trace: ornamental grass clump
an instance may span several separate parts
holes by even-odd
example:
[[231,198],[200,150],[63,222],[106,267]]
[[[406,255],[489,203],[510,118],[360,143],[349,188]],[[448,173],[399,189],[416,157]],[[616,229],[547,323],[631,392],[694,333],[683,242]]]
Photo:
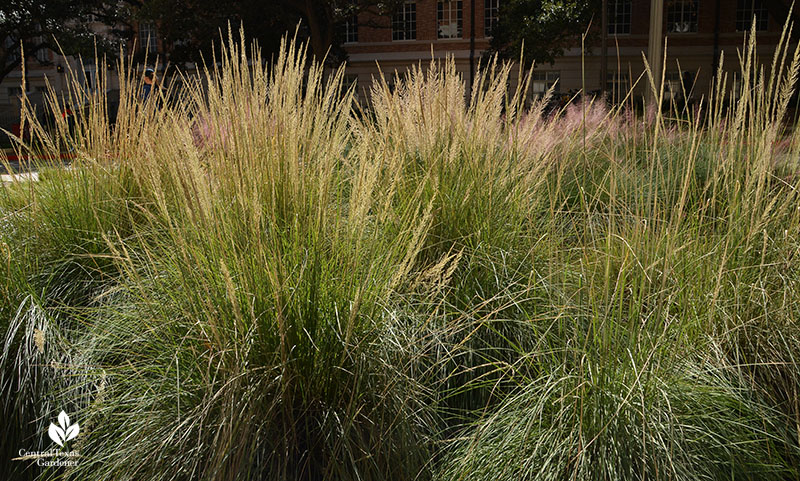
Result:
[[[68,137],[79,157],[70,171],[55,171],[37,185],[13,186],[3,196],[18,209],[11,232],[21,231],[25,221],[40,226],[50,216],[21,199],[55,196],[61,210],[86,210],[74,220],[96,225],[104,219],[95,215],[109,204],[127,206],[126,218],[103,226],[80,229],[81,236],[91,237],[101,247],[80,258],[110,266],[108,276],[78,291],[91,299],[81,304],[48,289],[49,285],[11,285],[19,290],[43,290],[67,306],[44,306],[52,316],[64,308],[64,319],[53,318],[47,330],[68,338],[64,351],[80,354],[81,388],[90,401],[81,406],[85,451],[93,453],[70,474],[77,477],[238,479],[242,476],[290,479],[412,477],[428,460],[425,429],[431,417],[415,380],[396,373],[410,361],[399,354],[387,324],[386,296],[405,283],[428,225],[424,206],[412,199],[397,199],[390,219],[380,224],[346,216],[349,177],[371,169],[366,156],[352,152],[352,162],[343,162],[350,137],[348,129],[353,92],[341,89],[342,71],[324,79],[321,64],[309,65],[303,48],[290,43],[269,70],[260,62],[247,63],[244,45],[231,44],[222,54],[220,67],[205,71],[205,84],[189,86],[180,104],[140,105],[130,111],[121,108],[115,132],[140,117],[138,140],[122,159],[88,158],[87,152],[116,150],[96,146],[106,138]],[[382,216],[376,181],[360,183],[357,211]],[[27,265],[14,253],[12,266],[29,269],[20,278],[48,274],[63,282],[61,264],[77,270],[71,258],[51,267]],[[66,192],[129,184],[135,195],[92,192],[88,199],[72,199]],[[198,117],[213,125],[210,142],[197,146],[192,135]],[[16,327],[6,346],[20,352],[28,334]],[[19,357],[7,359],[4,375],[34,359]],[[58,234],[71,232],[70,223],[55,220],[46,224]],[[91,378],[101,374],[106,381],[101,403]],[[34,406],[55,393],[45,392],[30,400]],[[123,95],[134,97],[135,85],[123,84]],[[40,377],[57,376],[59,371],[45,369]],[[4,230],[4,241],[21,248]],[[39,299],[18,309],[39,307]],[[61,244],[74,257],[72,243]],[[23,294],[9,293],[12,303]]]
[[[0,386],[6,430],[0,448],[4,460],[51,447],[46,428],[62,409],[82,428],[72,447],[82,455],[76,466],[43,467],[28,459],[0,463],[0,475],[16,479],[315,480],[797,479],[799,472],[800,243],[798,134],[786,124],[800,57],[785,35],[766,74],[760,74],[754,39],[742,51],[738,102],[725,109],[729,88],[722,67],[710,92],[692,111],[662,99],[644,115],[588,98],[551,112],[546,98],[529,98],[530,79],[496,60],[480,68],[469,92],[452,59],[414,67],[404,76],[376,79],[363,105],[343,83],[343,72],[308,58],[305,46],[287,39],[273,62],[264,62],[257,46],[234,41],[231,33],[206,68],[141,101],[133,68],[121,62],[119,109],[112,116],[104,93],[87,92],[73,73],[66,96],[49,91],[49,110],[79,104],[74,122],[60,116],[49,126],[36,121],[32,105],[22,104],[30,138],[15,144],[19,153],[55,159],[67,152],[70,166],[39,164],[39,182],[15,182],[0,187]],[[660,99],[659,81],[644,75],[637,84]]]

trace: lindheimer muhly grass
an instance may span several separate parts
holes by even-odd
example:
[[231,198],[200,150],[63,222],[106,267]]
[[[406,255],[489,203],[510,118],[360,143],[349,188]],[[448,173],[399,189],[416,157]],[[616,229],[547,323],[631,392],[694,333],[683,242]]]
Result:
[[[691,110],[668,99],[647,72],[639,81],[657,100],[642,113],[589,100],[550,113],[545,99],[528,98],[530,78],[517,75],[514,65],[492,61],[482,66],[469,94],[452,60],[414,67],[406,76],[377,79],[363,103],[343,82],[343,69],[328,69],[288,38],[274,62],[264,62],[257,46],[228,39],[197,78],[184,78],[142,103],[135,69],[121,62],[119,109],[112,115],[102,74],[98,91],[86,91],[73,72],[67,94],[48,92],[50,111],[81,104],[74,118],[40,122],[34,107],[23,101],[23,122],[31,137],[14,142],[18,153],[56,160],[63,151],[75,155],[69,168],[40,161],[38,182],[11,182],[0,189],[0,323],[4,332],[0,369],[5,436],[0,441],[2,476],[17,479],[304,480],[434,480],[797,479],[800,474],[800,326],[800,221],[798,133],[787,125],[799,64],[787,27],[772,60],[761,67],[752,33],[739,58],[741,73],[734,88],[721,67],[708,94]],[[11,461],[21,449],[41,452],[51,447],[43,432],[61,409],[82,427],[71,448],[82,454],[76,467],[41,467],[31,460]]]

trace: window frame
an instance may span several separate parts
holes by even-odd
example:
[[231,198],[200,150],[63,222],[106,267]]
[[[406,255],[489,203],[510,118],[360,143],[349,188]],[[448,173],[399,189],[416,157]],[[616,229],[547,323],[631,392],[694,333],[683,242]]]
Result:
[[[698,32],[699,16],[700,4],[699,0],[668,0],[665,5],[666,11],[665,19],[666,23],[666,32],[672,34],[690,34]],[[686,24],[686,28],[682,27]]]
[[350,44],[359,42],[358,35],[358,14],[354,14],[342,23],[343,43]]
[[[50,54],[50,50],[47,46],[36,50],[35,56],[38,62],[43,65],[48,65],[51,61]],[[43,39],[37,39],[37,43],[42,43]]]
[[[560,93],[560,84],[561,70],[535,70],[531,73],[530,84],[530,91],[533,96],[542,96],[546,94],[549,89],[555,85],[553,92],[556,93]],[[543,88],[537,88],[540,83]]]
[[151,22],[139,22],[137,36],[140,45],[140,49],[144,52],[149,53],[158,53],[158,32],[155,23]]
[[[463,0],[437,0],[437,39],[458,39],[463,38]],[[455,18],[456,30],[455,35],[445,35],[441,32],[444,25],[453,26],[453,15],[455,12]],[[449,23],[445,24],[446,19]]]
[[485,0],[484,5],[484,37],[492,37],[492,29],[496,28],[499,18],[500,0]]
[[610,35],[626,35],[631,33],[632,23],[632,0],[609,0],[608,5],[608,12],[607,33]]
[[750,31],[754,23],[756,24],[756,31],[760,32],[767,31],[769,27],[769,13],[763,0],[737,0],[735,27],[737,32],[743,32]]
[[407,0],[401,4],[396,12],[392,16],[392,41],[401,41],[416,40],[416,25],[417,21],[416,14],[416,0]]

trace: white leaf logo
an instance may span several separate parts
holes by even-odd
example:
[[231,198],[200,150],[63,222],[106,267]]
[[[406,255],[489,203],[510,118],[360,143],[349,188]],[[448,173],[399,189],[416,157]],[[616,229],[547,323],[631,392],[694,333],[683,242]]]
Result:
[[79,433],[80,428],[78,423],[70,425],[70,420],[67,414],[63,410],[59,414],[58,419],[59,425],[51,423],[48,430],[49,437],[57,444],[63,448],[65,442],[75,438]]

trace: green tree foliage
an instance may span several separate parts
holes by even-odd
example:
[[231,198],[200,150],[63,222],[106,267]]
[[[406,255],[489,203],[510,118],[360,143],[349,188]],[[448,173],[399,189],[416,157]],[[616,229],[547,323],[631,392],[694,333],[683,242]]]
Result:
[[602,3],[597,0],[582,1],[562,0],[505,0],[500,2],[499,21],[493,32],[492,50],[506,57],[518,57],[524,45],[525,60],[536,62],[553,62],[556,57],[563,53],[564,49],[580,43],[575,38],[585,31],[594,17],[599,21],[599,14]]
[[[119,40],[124,37],[126,29],[124,20],[128,5],[124,2],[104,2],[96,0],[65,1],[61,0],[7,0],[0,3],[0,80],[22,64],[23,58],[20,47],[26,58],[32,58],[43,49],[62,50],[67,54],[93,53],[96,47],[99,52],[115,52]],[[98,22],[111,26],[105,35],[99,36],[95,35],[91,25]]]

